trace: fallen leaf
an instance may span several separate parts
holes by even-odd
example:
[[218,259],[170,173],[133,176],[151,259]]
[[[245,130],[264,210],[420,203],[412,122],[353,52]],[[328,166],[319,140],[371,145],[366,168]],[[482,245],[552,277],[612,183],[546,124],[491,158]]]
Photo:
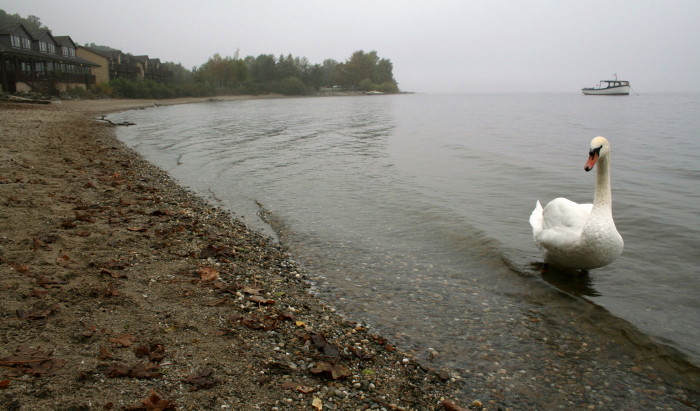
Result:
[[211,281],[213,281],[217,279],[219,275],[219,271],[216,269],[212,267],[201,267],[197,272],[197,273],[200,277],[201,280],[206,282]]
[[307,394],[313,392],[314,388],[309,386],[303,385],[302,384],[288,381],[282,384],[282,388],[285,389],[297,391],[301,393]]
[[142,364],[137,364],[131,367],[121,364],[117,364],[108,368],[106,375],[110,378],[127,378],[146,379],[159,377],[163,374],[156,370],[158,367],[149,366]]
[[108,340],[113,343],[115,347],[128,347],[132,345],[135,338],[133,335],[126,334],[122,334],[122,335],[116,337],[112,337]]
[[49,294],[49,291],[47,290],[42,290],[36,289],[31,292],[31,296],[35,298],[42,298]]
[[176,212],[168,210],[163,210],[165,209],[161,210],[156,210],[150,213],[151,216],[173,216],[177,214]]
[[11,380],[8,379],[0,381],[0,389],[5,389],[9,387],[10,381]]
[[448,400],[445,399],[441,401],[441,405],[448,411],[467,411],[467,409],[459,406]]
[[101,347],[100,350],[98,357],[98,359],[103,360],[112,359],[113,357],[112,353],[111,353],[107,347]]
[[351,371],[346,367],[340,364],[336,364],[324,362],[317,362],[315,366],[309,370],[314,374],[324,374],[329,375],[335,380],[345,378],[351,375]]
[[226,298],[222,298],[211,302],[205,303],[206,306],[208,306],[212,307],[221,305],[225,304],[227,300]]
[[219,255],[226,254],[223,252],[224,248],[223,246],[217,247],[212,245],[208,245],[208,246],[201,250],[199,256],[200,259],[205,259],[218,256]]
[[112,271],[114,270],[109,270],[105,268],[101,268],[100,270],[100,274],[103,274],[108,275],[113,278],[128,278],[128,275],[124,273],[118,272]]
[[311,337],[313,343],[318,349],[322,351],[325,356],[332,357],[339,357],[340,355],[338,347],[334,344],[328,343],[323,334],[319,333],[314,333]]
[[135,355],[138,357],[142,357],[147,356],[150,362],[161,362],[164,358],[164,352],[165,350],[163,345],[158,343],[154,343],[149,345],[145,344],[140,345],[134,348]]
[[204,389],[211,388],[216,385],[219,381],[212,377],[211,378],[212,370],[210,369],[203,369],[199,374],[195,374],[185,377],[182,381],[188,384],[194,385],[194,390],[200,389]]
[[129,231],[136,232],[146,232],[147,230],[147,228],[141,227],[127,227],[128,232]]
[[27,273],[29,270],[29,266],[24,264],[15,264],[11,266],[13,267],[12,268],[18,272],[23,273]]
[[55,278],[50,278],[42,276],[39,276],[36,280],[36,284],[39,286],[46,288],[60,288],[61,285],[66,284],[66,281],[54,279]]
[[29,374],[37,376],[48,375],[54,375],[66,364],[66,360],[55,359],[51,358],[53,351],[44,352],[39,349],[35,349],[25,345],[20,345],[15,351],[13,355],[4,358],[0,358],[0,366],[11,368],[17,373]]
[[45,309],[35,309],[30,311],[22,310],[17,310],[16,312],[19,318],[25,320],[38,320],[45,319],[53,313],[58,311],[59,307],[56,303],[50,307]]
[[323,408],[323,402],[320,398],[316,397],[314,397],[312,401],[312,405],[316,410],[321,411]]
[[374,354],[363,349],[359,347],[353,346],[351,349],[357,358],[361,359],[362,360],[369,360],[373,358]]
[[116,297],[121,295],[114,285],[110,282],[107,286],[103,293],[104,297]]
[[176,409],[173,401],[163,399],[156,391],[152,389],[150,395],[146,399],[142,400],[141,404],[126,407],[122,408],[127,411],[173,411]]
[[253,287],[249,286],[244,286],[241,290],[243,293],[251,295],[258,295],[264,290],[261,288]]
[[151,395],[147,398],[142,401],[147,411],[162,411],[175,410],[175,405],[173,401],[163,399],[159,396],[155,390],[151,390]]
[[246,299],[248,300],[255,303],[262,304],[274,304],[275,302],[274,300],[265,298],[261,296],[253,295],[254,296],[250,296]]

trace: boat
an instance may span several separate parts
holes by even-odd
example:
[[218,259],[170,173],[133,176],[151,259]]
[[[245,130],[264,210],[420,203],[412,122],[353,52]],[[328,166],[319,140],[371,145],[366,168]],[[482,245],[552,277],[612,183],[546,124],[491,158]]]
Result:
[[369,95],[384,95],[385,93],[378,91],[368,91],[364,94]]
[[629,95],[631,86],[629,85],[629,81],[618,80],[616,74],[614,80],[601,80],[600,83],[605,84],[602,88],[601,86],[590,88],[583,88],[582,91],[584,95]]

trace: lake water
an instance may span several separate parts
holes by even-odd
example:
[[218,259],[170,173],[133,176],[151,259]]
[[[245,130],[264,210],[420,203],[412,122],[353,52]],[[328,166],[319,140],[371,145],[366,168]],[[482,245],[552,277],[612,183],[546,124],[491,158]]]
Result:
[[[653,341],[675,349],[697,366],[700,360],[700,94],[644,94],[625,97],[585,96],[574,94],[433,95],[401,95],[247,100],[160,107],[117,114],[114,119],[132,121],[139,125],[119,128],[119,137],[196,192],[233,211],[248,224],[282,241],[310,274],[320,295],[352,318],[374,326],[420,354],[429,347],[442,353],[456,369],[470,367],[464,355],[486,340],[499,340],[509,350],[516,346],[505,330],[487,326],[512,321],[533,306],[566,321],[566,314],[595,307],[606,314],[587,319],[587,327],[626,334],[638,330]],[[623,255],[615,263],[578,278],[538,270],[541,257],[533,242],[528,219],[537,199],[544,203],[560,195],[578,202],[592,202],[595,176],[583,170],[591,138],[599,135],[609,138],[612,149],[613,216],[626,245]],[[473,337],[476,328],[484,339]]]

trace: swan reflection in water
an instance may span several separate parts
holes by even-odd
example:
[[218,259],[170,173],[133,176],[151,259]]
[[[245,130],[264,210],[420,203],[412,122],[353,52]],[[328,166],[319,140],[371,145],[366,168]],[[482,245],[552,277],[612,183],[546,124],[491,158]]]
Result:
[[548,266],[545,269],[545,265],[541,262],[534,262],[530,264],[533,271],[541,273],[541,278],[558,289],[568,294],[579,297],[597,297],[602,295],[594,288],[594,279],[587,270],[578,270]]

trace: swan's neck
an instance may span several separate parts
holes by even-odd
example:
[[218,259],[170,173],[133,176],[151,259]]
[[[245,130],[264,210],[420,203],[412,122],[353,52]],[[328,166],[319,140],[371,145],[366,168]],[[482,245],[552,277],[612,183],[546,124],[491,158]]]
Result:
[[594,212],[611,214],[612,204],[612,200],[610,180],[610,160],[609,155],[598,159],[597,166],[596,183],[594,197],[593,208]]

